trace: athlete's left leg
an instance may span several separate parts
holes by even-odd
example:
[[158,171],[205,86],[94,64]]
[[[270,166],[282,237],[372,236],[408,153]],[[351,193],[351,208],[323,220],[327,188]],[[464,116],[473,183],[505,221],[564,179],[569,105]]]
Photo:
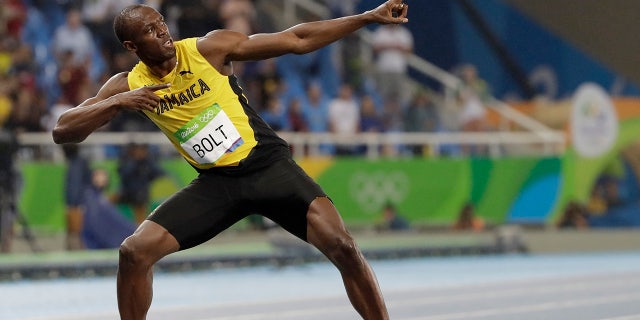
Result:
[[307,241],[327,256],[340,271],[347,293],[352,304],[362,317],[367,320],[387,320],[389,317],[383,297],[374,273],[352,237],[347,230],[337,210],[331,201],[326,197],[318,197],[310,204],[307,216]]

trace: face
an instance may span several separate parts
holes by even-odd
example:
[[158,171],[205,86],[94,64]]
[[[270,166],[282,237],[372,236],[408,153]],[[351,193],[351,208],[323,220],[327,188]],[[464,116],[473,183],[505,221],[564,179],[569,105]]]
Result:
[[109,178],[108,173],[104,170],[99,169],[94,171],[93,172],[92,177],[92,181],[94,186],[99,189],[103,189],[107,186],[109,182]]
[[142,7],[134,12],[130,20],[131,22],[129,26],[133,32],[133,40],[127,41],[123,43],[127,49],[136,53],[143,61],[147,61],[160,63],[175,57],[176,51],[172,38],[162,15],[152,8],[148,7]]
[[369,96],[365,96],[362,98],[361,107],[362,113],[367,115],[371,114],[375,114],[375,105],[373,99]]

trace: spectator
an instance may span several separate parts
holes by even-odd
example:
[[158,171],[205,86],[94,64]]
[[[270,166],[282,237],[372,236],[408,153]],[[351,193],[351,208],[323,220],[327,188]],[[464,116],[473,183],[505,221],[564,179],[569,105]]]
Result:
[[290,127],[289,129],[294,132],[309,132],[309,127],[303,113],[301,104],[300,99],[295,98],[289,101],[289,105],[287,109],[287,116]]
[[[340,134],[355,134],[359,132],[360,118],[360,113],[358,104],[354,96],[352,87],[347,83],[341,85],[338,96],[330,101],[328,107],[328,119],[330,132]],[[346,144],[338,144],[336,146],[336,155],[351,155],[356,154],[357,146]]]
[[0,122],[0,252],[10,252],[14,233],[14,226],[15,218],[18,213],[16,203],[18,174],[15,167],[16,153],[18,149],[18,142],[14,131],[9,124]]
[[7,37],[0,41],[0,75],[6,75],[9,71],[12,65],[12,52],[10,48],[12,46],[11,43],[15,41]]
[[396,206],[392,203],[388,203],[384,205],[382,212],[382,222],[378,229],[382,231],[406,231],[410,229],[410,225],[408,221],[398,213]]
[[458,72],[462,81],[459,88],[457,88],[456,94],[460,108],[459,117],[459,124],[463,131],[483,131],[487,128],[485,103],[488,103],[491,96],[486,82],[478,76],[476,66],[468,64],[462,66]]
[[[440,117],[435,105],[431,100],[428,93],[421,90],[416,92],[404,112],[404,128],[406,132],[437,132],[440,128]],[[412,155],[422,155],[424,146],[418,145],[414,145],[411,149]]]
[[[329,112],[329,105],[330,99],[323,93],[322,88],[319,83],[313,82],[307,88],[307,94],[301,97],[301,109],[307,124],[310,132],[325,133],[329,131],[329,120],[328,116]],[[321,153],[327,155],[333,154],[334,150],[333,145],[321,144],[319,148]]]
[[15,97],[12,115],[12,122],[16,131],[19,132],[39,132],[44,131],[41,124],[41,120],[45,113],[46,108],[42,97],[37,95],[35,90],[23,87],[19,87],[15,93],[14,91]]
[[413,36],[407,28],[401,25],[390,24],[378,26],[373,33],[373,48],[376,55],[376,84],[384,100],[386,101],[399,99],[402,105],[408,100],[407,93],[409,94],[407,77],[408,55],[413,52],[413,47],[414,43]]
[[81,14],[78,9],[70,9],[66,15],[66,22],[55,30],[54,37],[52,41],[53,49],[58,61],[64,61],[67,54],[71,54],[71,59],[70,63],[74,66],[83,68],[88,70],[95,49],[93,36],[89,29],[82,23]]
[[27,11],[23,1],[19,0],[0,0],[1,7],[0,12],[0,33],[13,38],[18,38],[20,34],[26,19]]
[[252,2],[248,0],[223,0],[220,6],[219,11],[220,18],[223,23],[224,28],[248,35],[254,33],[254,28],[256,17],[256,10]]
[[281,102],[276,96],[270,98],[267,102],[266,108],[260,113],[260,115],[270,127],[276,131],[281,131],[289,129],[289,125],[287,121],[287,116]]
[[93,82],[97,80],[99,71],[98,68],[94,69],[93,61],[97,54],[93,35],[89,29],[82,23],[80,10],[72,7],[66,14],[66,23],[56,28],[51,44],[57,64],[57,85],[70,102],[75,105],[82,101],[88,94],[84,90],[90,88]]
[[80,147],[76,144],[65,144],[63,149],[67,163],[67,170],[65,180],[66,227],[66,250],[78,250],[86,248],[81,237],[84,215],[83,209],[84,199],[84,192],[91,184],[91,171],[88,160],[80,154]]
[[277,58],[276,62],[279,72],[282,76],[286,88],[285,97],[296,97],[304,94],[306,88],[313,82],[320,84],[323,92],[330,97],[337,95],[340,82],[340,77],[334,61],[335,56],[334,43],[315,51],[302,55],[288,54]]
[[[472,65],[468,64],[462,66],[459,71],[462,82],[456,93],[460,110],[459,113],[459,125],[462,130],[468,132],[477,132],[488,130],[487,117],[487,113],[485,104],[489,102],[490,96],[488,87],[485,81],[478,76],[476,67]],[[461,148],[463,153],[467,155],[482,155],[488,152],[487,146],[467,146]]]
[[124,51],[121,44],[113,37],[113,18],[120,12],[121,8],[137,3],[137,0],[83,0],[82,4],[81,15],[84,23],[90,30],[104,52],[106,58],[110,61],[115,53]]
[[[289,130],[295,132],[309,132],[309,127],[303,114],[300,99],[294,98],[289,101],[289,104],[287,110],[287,119],[289,126]],[[294,145],[291,145],[290,147],[293,154],[295,155],[298,151]],[[302,146],[303,154],[308,155],[308,146]]]
[[15,49],[12,53],[11,60],[11,66],[8,70],[8,74],[15,79],[19,87],[33,91],[37,90],[37,81],[36,77],[37,69],[36,65],[35,65],[31,47],[28,45],[17,41]]
[[173,34],[175,40],[192,37],[201,36],[213,30],[223,28],[224,26],[220,19],[218,12],[219,12],[220,1],[202,0],[185,1],[177,0],[164,0],[161,6],[161,11],[172,25],[175,18],[176,29],[172,29],[177,34]]
[[109,185],[109,177],[108,172],[102,169],[97,169],[92,172],[91,180],[91,184],[84,192],[83,198],[84,216],[82,230],[82,239],[84,244],[87,249],[99,249],[118,248],[124,239],[135,231],[136,225],[124,217],[117,208],[108,198],[104,193],[104,189]]
[[120,158],[118,164],[118,173],[120,177],[119,203],[130,205],[133,209],[134,219],[137,224],[141,223],[146,217],[150,199],[150,187],[152,182],[163,174],[163,172],[156,162],[156,158],[151,155],[147,145],[137,144],[130,144]]
[[556,224],[558,228],[563,229],[586,229],[589,227],[588,220],[588,214],[586,208],[578,203],[571,200],[567,205],[562,215]]
[[10,96],[9,79],[4,75],[0,75],[0,128],[2,128],[6,122],[7,123],[10,118],[12,112],[13,104]]
[[67,101],[74,106],[77,105],[89,97],[89,79],[86,67],[84,66],[78,65],[73,62],[73,53],[70,51],[62,53],[59,57],[58,72],[58,81],[63,99]]
[[596,181],[592,190],[590,200],[587,207],[589,213],[593,216],[602,216],[607,214],[607,212],[624,204],[624,200],[622,196],[619,184],[620,183],[619,178],[612,174],[609,173],[601,174]]
[[[271,97],[279,97],[282,95],[283,87],[281,76],[277,69],[275,59],[270,59],[266,60],[258,61],[256,68],[257,70],[255,74],[249,82],[254,83],[257,96],[249,101],[258,101],[258,108],[263,108]],[[287,103],[287,101],[282,101],[283,103]]]
[[[377,109],[375,102],[371,96],[366,95],[361,98],[360,103],[360,121],[359,126],[360,132],[379,133],[384,132],[384,124],[382,119],[380,115],[378,114]],[[366,145],[364,145],[359,147],[359,153],[366,154],[368,150]]]
[[381,117],[378,113],[378,109],[375,104],[375,102],[371,96],[366,95],[361,98],[360,103],[360,122],[359,126],[361,132],[375,132],[379,133],[385,131],[384,123]]
[[[385,102],[383,107],[382,116],[384,127],[384,131],[388,133],[399,132],[404,132],[404,123],[402,107],[397,99],[392,99]],[[390,142],[383,147],[383,154],[387,156],[396,156],[403,153],[404,147],[403,143],[397,139],[386,139]]]
[[55,102],[59,93],[58,88],[56,70],[56,64],[54,55],[50,49],[50,45],[53,33],[53,21],[47,20],[47,18],[33,2],[28,6],[27,17],[20,40],[24,46],[28,46],[31,52],[31,56],[28,59],[33,66],[37,86],[39,87],[39,94],[44,96],[48,105]]
[[432,102],[428,93],[424,89],[416,92],[404,112],[404,127],[406,132],[435,132],[439,130],[440,124],[440,117],[436,105]]
[[453,226],[453,229],[457,231],[467,230],[472,231],[481,231],[485,229],[485,223],[483,219],[475,214],[473,204],[468,203],[463,206],[460,212],[458,217]]

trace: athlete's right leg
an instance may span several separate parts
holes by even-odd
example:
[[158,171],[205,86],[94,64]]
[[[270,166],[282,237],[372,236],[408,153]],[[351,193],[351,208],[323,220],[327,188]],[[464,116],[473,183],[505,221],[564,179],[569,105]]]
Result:
[[150,220],[145,220],[132,235],[125,239],[120,248],[118,273],[117,278],[117,294],[120,316],[122,320],[144,320],[151,304],[152,296],[153,265],[164,256],[177,251],[180,247],[177,240],[162,226]]
[[152,268],[157,261],[168,254],[196,246],[211,239],[246,216],[243,210],[239,210],[237,205],[239,192],[228,192],[238,189],[236,178],[212,174],[200,174],[187,186],[173,195],[160,205],[153,212],[121,246],[118,276],[118,301],[121,319],[126,320],[143,320],[151,304],[152,294]]

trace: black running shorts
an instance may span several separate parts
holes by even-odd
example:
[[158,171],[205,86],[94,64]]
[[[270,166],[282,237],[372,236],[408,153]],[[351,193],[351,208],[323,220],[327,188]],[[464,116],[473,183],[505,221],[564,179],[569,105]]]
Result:
[[219,174],[214,171],[202,173],[187,186],[173,195],[153,211],[148,219],[159,224],[168,230],[179,242],[181,250],[193,247],[207,241],[250,214],[257,214],[267,217],[296,236],[306,241],[307,234],[306,230],[307,226],[306,214],[310,204],[315,198],[326,196],[320,186],[315,182],[290,158],[285,158],[257,171],[241,174]]

